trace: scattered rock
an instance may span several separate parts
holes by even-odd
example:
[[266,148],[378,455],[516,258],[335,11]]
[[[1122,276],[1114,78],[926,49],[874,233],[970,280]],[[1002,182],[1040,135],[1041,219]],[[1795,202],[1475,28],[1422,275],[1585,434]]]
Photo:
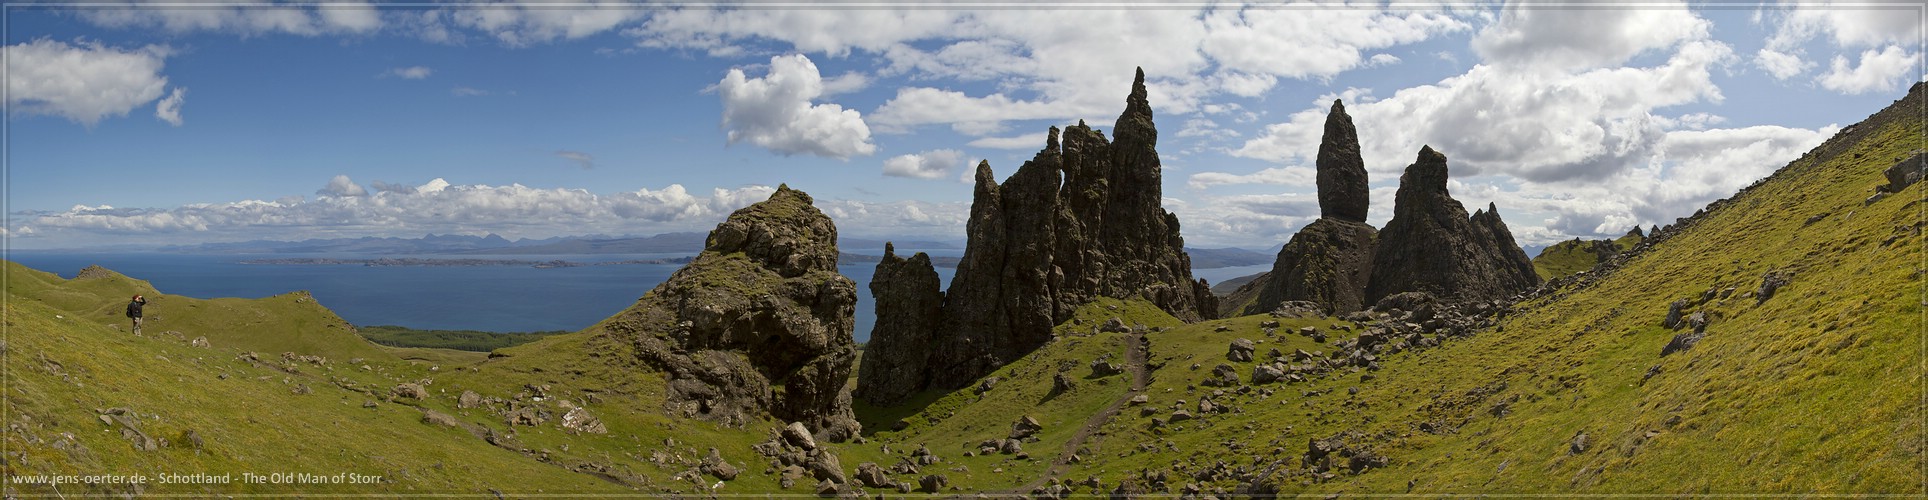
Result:
[[1054,375],[1053,382],[1053,386],[1051,390],[1051,394],[1061,394],[1069,391],[1073,389],[1075,385],[1071,378],[1061,371]]
[[1757,305],[1771,299],[1778,289],[1789,284],[1793,276],[1792,271],[1771,271],[1763,275],[1763,280],[1762,284],[1755,295],[1757,301]]
[[1239,338],[1229,344],[1227,357],[1230,361],[1239,362],[1247,362],[1252,361],[1254,352],[1256,348],[1254,341],[1247,339]]
[[480,406],[482,400],[479,394],[471,390],[466,390],[461,393],[457,399],[457,403],[456,407],[459,409],[468,409]]
[[936,493],[942,490],[948,486],[948,477],[940,474],[932,474],[920,478],[918,491],[929,493]]
[[1121,318],[1115,317],[1111,317],[1100,326],[1100,331],[1107,332],[1123,333],[1131,331]]
[[422,423],[448,427],[462,427],[461,422],[454,417],[431,409],[421,409],[423,415],[421,419]]
[[1251,378],[1252,384],[1265,384],[1275,382],[1284,378],[1285,374],[1284,371],[1272,364],[1260,364],[1254,367]]
[[897,486],[889,478],[883,468],[874,463],[865,462],[859,464],[856,469],[855,480],[861,486],[873,488],[888,488],[893,489]]
[[1909,157],[1893,165],[1884,171],[1884,175],[1888,182],[1886,185],[1880,187],[1880,191],[1890,193],[1900,192],[1923,178],[1925,165],[1928,164],[1928,151],[1916,151]]
[[701,462],[699,471],[723,481],[734,480],[740,473],[739,469],[723,458],[718,449],[710,448],[709,453]]
[[1011,439],[1022,439],[1030,437],[1043,429],[1042,424],[1030,416],[1026,415],[1014,422],[1008,436]]
[[209,348],[210,344],[205,336],[199,336],[190,341],[190,345],[193,347],[202,348]]
[[609,431],[600,420],[588,413],[586,409],[579,407],[570,407],[561,418],[561,425],[567,432],[576,433],[605,434]]
[[782,438],[791,445],[807,450],[814,450],[817,446],[815,441],[808,428],[804,426],[801,422],[792,422],[781,431]]
[[1665,356],[1690,349],[1704,338],[1705,334],[1700,331],[1690,331],[1677,334],[1664,346],[1660,356]]
[[1575,455],[1586,452],[1590,446],[1590,441],[1589,437],[1584,431],[1580,431],[1570,440],[1569,453]]
[[390,392],[397,398],[418,400],[425,399],[428,394],[425,388],[419,384],[413,383],[402,383],[393,388]]

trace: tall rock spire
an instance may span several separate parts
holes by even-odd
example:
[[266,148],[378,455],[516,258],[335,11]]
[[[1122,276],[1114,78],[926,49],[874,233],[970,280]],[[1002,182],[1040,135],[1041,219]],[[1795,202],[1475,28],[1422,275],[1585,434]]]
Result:
[[1341,101],[1334,99],[1324,127],[1324,132],[1316,160],[1318,195],[1322,217],[1339,219],[1354,222],[1366,221],[1369,199],[1368,179],[1361,154],[1357,132]]

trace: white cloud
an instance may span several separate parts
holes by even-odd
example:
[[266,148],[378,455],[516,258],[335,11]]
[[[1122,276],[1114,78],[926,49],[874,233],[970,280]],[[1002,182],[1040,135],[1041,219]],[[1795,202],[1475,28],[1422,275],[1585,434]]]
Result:
[[107,6],[77,10],[80,17],[95,25],[110,28],[158,30],[179,33],[206,31],[251,36],[282,34],[309,36],[328,34],[368,34],[379,30],[383,24],[380,14],[373,6],[363,3],[332,3],[311,9],[299,6],[255,4],[237,4],[233,7],[223,7],[218,3],[184,8],[177,6],[149,6],[130,3],[124,8]]
[[1288,167],[1268,168],[1249,174],[1234,174],[1222,172],[1202,172],[1191,175],[1188,180],[1188,186],[1194,189],[1202,189],[1222,185],[1263,184],[1295,186],[1316,186],[1316,168],[1300,166],[1290,166]]
[[186,91],[186,87],[175,87],[169,96],[158,101],[156,107],[156,117],[176,127],[183,125],[183,119],[181,115],[181,107],[184,101]]
[[1814,63],[1803,60],[1799,55],[1763,48],[1758,51],[1754,60],[1757,66],[1766,71],[1777,80],[1786,80],[1798,75],[1813,67]]
[[972,140],[966,144],[972,147],[990,149],[1023,150],[1035,150],[1042,149],[1045,145],[1047,138],[1047,132],[1034,133],[1008,137],[984,137]]
[[970,206],[968,202],[949,202],[939,203],[920,201],[866,202],[861,201],[818,199],[814,204],[834,221],[842,235],[853,236],[922,237],[947,240],[960,238],[964,234]]
[[1777,16],[1776,31],[1768,40],[1768,49],[1785,50],[1799,47],[1805,41],[1824,35],[1838,48],[1870,48],[1894,44],[1918,44],[1922,33],[1919,5],[1857,5],[1839,6],[1826,4],[1791,2],[1774,6]]
[[367,196],[368,191],[358,184],[354,183],[348,175],[337,175],[325,186],[315,193],[320,196],[347,197]]
[[1891,91],[1904,81],[1919,81],[1920,58],[1918,53],[1912,53],[1898,46],[1890,45],[1880,51],[1868,50],[1861,53],[1858,65],[1850,67],[1847,57],[1838,55],[1833,59],[1828,73],[1819,76],[1816,81],[1824,88],[1847,94],[1856,94]]
[[433,69],[423,66],[411,66],[407,67],[399,67],[390,69],[380,75],[382,77],[395,77],[413,80],[418,80],[427,78],[433,73]]
[[870,143],[870,130],[860,113],[835,104],[811,104],[824,94],[824,85],[817,66],[803,55],[772,57],[767,75],[761,78],[750,78],[740,69],[733,69],[715,86],[724,106],[723,125],[728,131],[728,143],[747,142],[783,155],[805,153],[830,158],[847,159],[853,156],[874,154],[876,146]]
[[967,159],[962,151],[951,149],[940,149],[920,153],[901,155],[886,160],[883,164],[883,174],[889,176],[928,179],[939,179],[951,176],[953,172],[963,167]]
[[1197,108],[1213,95],[1256,96],[1274,87],[1281,78],[1320,79],[1366,65],[1395,63],[1391,54],[1368,61],[1366,51],[1421,41],[1439,34],[1470,29],[1466,24],[1439,12],[1390,12],[1355,8],[1289,9],[1216,5],[1189,12],[1107,9],[962,11],[931,9],[832,11],[769,9],[684,9],[653,12],[640,27],[623,31],[643,46],[708,51],[712,56],[739,55],[774,42],[781,49],[841,58],[862,50],[885,61],[880,77],[996,82],[998,90],[981,96],[939,87],[906,87],[868,116],[879,132],[900,133],[924,125],[944,125],[967,135],[997,134],[1008,120],[1111,120],[1129,87],[1132,67],[1142,67],[1151,80],[1150,100],[1160,112],[1185,113]]
[[21,113],[59,116],[90,127],[109,116],[124,116],[129,112],[161,97],[169,80],[160,73],[170,49],[152,45],[137,49],[122,49],[105,46],[97,42],[80,41],[73,45],[44,38],[5,47],[7,98],[7,107]]
[[[1359,131],[1363,155],[1370,173],[1394,178],[1422,145],[1430,145],[1452,159],[1457,175],[1504,174],[1535,182],[1568,182],[1602,178],[1646,160],[1670,121],[1655,112],[1669,106],[1722,99],[1711,79],[1711,69],[1734,59],[1727,45],[1705,40],[1682,43],[1670,59],[1659,66],[1598,69],[1570,73],[1479,64],[1466,73],[1434,84],[1402,89],[1386,99],[1355,101],[1347,109]],[[1261,134],[1234,151],[1235,155],[1285,163],[1311,163],[1316,153],[1326,113],[1322,105],[1291,114],[1287,122],[1267,126]]]
[[593,156],[585,152],[566,150],[560,150],[555,152],[555,156],[568,160],[586,170],[594,167],[595,160]]
[[1577,70],[1618,65],[1643,52],[1671,47],[1683,41],[1707,38],[1711,23],[1689,12],[1685,3],[1625,8],[1580,9],[1540,8],[1513,2],[1506,6],[1497,22],[1480,31],[1471,42],[1473,50],[1489,63],[1502,65],[1535,67],[1555,70]]
[[315,234],[387,236],[438,233],[494,232],[510,237],[536,237],[589,233],[632,234],[640,230],[705,230],[736,209],[767,198],[775,189],[758,185],[695,194],[680,185],[600,195],[579,189],[541,189],[522,186],[453,185],[439,178],[410,190],[393,189],[394,184],[374,183],[389,188],[370,193],[345,176],[336,176],[309,201],[296,196],[274,201],[248,200],[224,203],[196,204],[167,209],[125,209],[78,206],[63,212],[14,214],[17,226],[30,224],[46,236],[72,241],[116,235],[143,235],[153,237],[150,241],[187,238],[202,241],[308,236]]
[[823,79],[823,96],[829,96],[849,93],[859,91],[869,85],[870,81],[868,77],[861,73],[852,71],[833,78]]
[[524,47],[562,40],[574,40],[613,30],[626,23],[642,19],[647,9],[620,2],[590,2],[585,5],[574,5],[559,7],[539,1],[509,1],[478,4],[450,9],[445,17],[455,26],[480,31],[508,47]]
[[1397,64],[1402,61],[1399,57],[1389,54],[1382,53],[1373,55],[1365,64],[1372,67],[1387,66]]

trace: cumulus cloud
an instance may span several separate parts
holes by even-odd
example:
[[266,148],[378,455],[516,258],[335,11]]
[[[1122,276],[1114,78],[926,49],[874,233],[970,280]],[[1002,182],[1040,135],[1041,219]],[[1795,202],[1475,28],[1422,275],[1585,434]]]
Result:
[[1787,80],[1804,72],[1813,67],[1814,63],[1803,60],[1799,55],[1764,48],[1757,51],[1754,61],[1756,65],[1778,80]]
[[423,66],[411,66],[392,68],[379,75],[382,77],[395,77],[404,79],[417,80],[428,78],[433,73],[433,69]]
[[876,146],[870,143],[870,130],[860,113],[835,104],[814,104],[810,102],[824,95],[824,84],[817,66],[801,54],[771,57],[768,74],[760,78],[750,78],[740,69],[731,69],[716,87],[724,106],[723,125],[728,131],[728,143],[747,142],[783,155],[806,154],[839,159],[874,154]]
[[15,219],[48,235],[79,239],[92,235],[150,235],[159,238],[189,234],[196,240],[298,236],[315,233],[385,236],[438,232],[494,232],[508,236],[544,237],[565,234],[603,233],[622,234],[643,230],[692,230],[711,226],[736,209],[767,198],[775,189],[761,185],[694,193],[680,185],[599,195],[580,189],[541,189],[522,186],[455,185],[439,178],[407,190],[378,181],[372,194],[342,174],[331,179],[312,200],[292,197],[274,201],[248,200],[223,203],[195,204],[168,209],[136,209],[78,206],[65,211],[15,214]]
[[920,153],[901,155],[886,160],[883,165],[883,174],[889,176],[928,179],[940,179],[950,176],[964,165],[966,158],[963,152],[952,149],[940,149]]
[[1498,20],[1479,32],[1472,41],[1473,50],[1489,63],[1563,70],[1586,69],[1618,65],[1643,52],[1671,47],[1682,41],[1706,38],[1712,24],[1688,11],[1686,4],[1644,5],[1637,8],[1570,9],[1536,8],[1519,2],[1506,5]]
[[1221,172],[1202,172],[1191,175],[1188,180],[1188,186],[1194,189],[1202,189],[1222,185],[1262,184],[1294,186],[1316,186],[1316,169],[1312,167],[1298,166],[1289,167],[1269,168],[1250,174],[1236,174]]
[[[1601,178],[1644,161],[1662,136],[1667,119],[1656,114],[1657,109],[1695,102],[1718,102],[1722,95],[1711,79],[1712,68],[1732,61],[1731,49],[1717,42],[1698,40],[1682,43],[1665,63],[1651,67],[1602,68],[1573,72],[1555,72],[1542,69],[1519,70],[1503,65],[1477,65],[1466,73],[1432,84],[1403,89],[1386,98],[1347,106],[1359,129],[1362,149],[1370,173],[1395,177],[1421,145],[1429,145],[1451,157],[1459,175],[1504,174],[1535,182],[1573,182]],[[1291,114],[1286,122],[1270,125],[1232,154],[1285,163],[1311,163],[1314,158],[1327,111],[1320,105]]]
[[566,150],[560,150],[555,152],[556,156],[564,159],[576,164],[586,170],[593,168],[595,160],[593,156],[585,152]]
[[1044,132],[1008,137],[985,137],[972,140],[967,145],[978,148],[1017,150],[1038,150],[1045,146],[1048,134]]
[[1817,81],[1823,88],[1847,94],[1856,94],[1892,91],[1905,81],[1919,80],[1920,54],[1908,51],[1898,46],[1891,45],[1879,51],[1869,50],[1860,53],[1859,63],[1851,66],[1845,56],[1836,55],[1832,61],[1829,72],[1818,77]]
[[181,115],[181,107],[184,101],[186,91],[186,87],[175,87],[169,96],[159,101],[156,106],[156,117],[177,127],[183,125],[183,119]]
[[1294,10],[1216,4],[1188,13],[1150,13],[1133,9],[1013,10],[974,11],[926,9],[839,11],[772,9],[681,9],[652,12],[638,27],[623,31],[643,46],[706,51],[713,56],[740,55],[765,42],[799,51],[841,57],[860,51],[876,55],[885,63],[878,76],[996,82],[999,91],[979,96],[937,87],[906,87],[869,115],[869,123],[888,133],[907,132],[919,126],[944,125],[964,134],[981,136],[1000,133],[1006,121],[1112,118],[1133,74],[1122,68],[1142,67],[1153,82],[1150,99],[1162,111],[1187,112],[1203,104],[1213,95],[1255,96],[1275,86],[1281,78],[1318,79],[1371,64],[1393,64],[1395,56],[1368,58],[1364,53],[1470,28],[1446,13],[1342,8]]
[[[91,127],[106,117],[121,116],[161,97],[169,80],[160,73],[171,49],[152,45],[136,49],[120,49],[89,41],[81,41],[71,44],[43,38],[5,47],[7,98],[7,107],[22,113],[58,116]],[[157,108],[157,116],[168,121],[168,114]],[[172,107],[175,119],[178,119],[178,99]]]
[[367,190],[358,184],[354,183],[348,175],[337,175],[325,186],[315,193],[321,196],[348,197],[365,196],[368,194]]
[[506,46],[524,47],[564,40],[574,40],[613,30],[626,23],[640,19],[646,10],[626,3],[594,1],[584,5],[573,4],[568,8],[558,8],[540,1],[508,1],[480,4],[448,10],[446,17],[449,23],[457,27],[479,31]]
[[289,34],[307,36],[330,34],[366,34],[378,31],[382,26],[382,19],[375,6],[360,2],[332,2],[314,8],[284,5],[242,4],[224,8],[219,2],[187,8],[139,5],[130,3],[124,8],[107,6],[76,10],[81,18],[95,25],[112,28],[158,30],[176,33],[213,32],[252,36],[271,34]]

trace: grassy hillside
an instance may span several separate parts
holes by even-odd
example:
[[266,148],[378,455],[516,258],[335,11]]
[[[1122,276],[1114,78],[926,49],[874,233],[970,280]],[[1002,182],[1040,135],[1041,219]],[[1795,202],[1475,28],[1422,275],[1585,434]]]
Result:
[[[1924,257],[1923,186],[1870,202],[1882,170],[1924,146],[1920,94],[1848,130],[1765,180],[1646,244],[1621,266],[1517,305],[1496,327],[1428,349],[1380,354],[1376,371],[1347,366],[1303,381],[1253,383],[1254,369],[1278,355],[1295,364],[1348,355],[1337,347],[1376,321],[1251,316],[1184,325],[1143,301],[1102,300],[1084,307],[1040,350],[957,392],[932,391],[895,407],[858,406],[867,441],[826,445],[849,475],[863,462],[895,467],[922,446],[942,459],[893,480],[944,474],[951,492],[1028,492],[1040,487],[1163,494],[1275,491],[1284,494],[1803,494],[1924,493]],[[139,281],[105,271],[73,280],[5,264],[5,474],[230,474],[235,485],[5,486],[26,495],[295,493],[356,495],[811,494],[813,481],[782,490],[777,469],[751,449],[785,423],[758,419],[727,427],[682,417],[690,409],[666,405],[664,377],[639,366],[634,345],[605,335],[563,334],[482,354],[375,347],[303,293],[252,300],[202,300],[162,294]],[[240,484],[243,472],[380,475],[370,484]],[[1662,354],[1680,331],[1661,326],[1671,303],[1708,318],[1704,339],[1689,349]],[[1026,416],[1042,426],[1015,454],[981,450]],[[120,307],[136,292],[152,298],[147,336],[126,333]],[[1308,469],[1307,448],[1319,439],[1344,444],[1325,475]],[[728,482],[701,471],[699,462],[713,452],[743,473]],[[1231,361],[1227,347],[1239,338],[1254,341],[1254,361]],[[1240,379],[1230,386],[1207,385],[1223,363]],[[1788,278],[1769,298],[1758,295],[1769,275]],[[422,386],[418,398],[397,390],[405,382]],[[1120,373],[1098,373],[1093,361],[1115,364]],[[1114,317],[1129,331],[1104,331]]]
[[[1521,305],[1496,328],[1431,349],[1382,356],[1380,371],[1352,369],[1304,383],[1266,384],[1226,391],[1201,385],[1218,362],[1230,365],[1247,383],[1256,363],[1226,361],[1226,345],[1236,337],[1308,351],[1321,347],[1300,336],[1262,337],[1261,316],[1219,320],[1152,334],[1151,359],[1167,361],[1152,373],[1149,415],[1129,410],[1102,424],[1078,461],[1055,474],[1079,492],[1108,491],[1125,481],[1146,492],[1232,492],[1251,482],[1284,493],[1589,493],[1738,494],[1761,493],[1924,493],[1922,186],[1867,204],[1886,168],[1924,146],[1919,94],[1830,141],[1602,278]],[[1711,319],[1704,339],[1688,350],[1661,355],[1677,331],[1660,326],[1671,302],[1683,299]],[[1305,470],[1309,441],[1337,436],[1353,452],[1385,458],[1355,473],[1342,458],[1329,478]],[[876,437],[890,443],[932,442],[957,447],[978,437],[910,428]],[[1153,425],[1179,407],[1197,415],[1204,397],[1233,410],[1175,425]],[[1769,272],[1793,276],[1766,301],[1756,296]],[[1048,347],[1025,363],[1084,362]],[[933,405],[911,419],[973,410]],[[992,393],[972,405],[1017,405]],[[1330,320],[1284,320],[1283,330]],[[1007,425],[1008,416],[981,425]]]

